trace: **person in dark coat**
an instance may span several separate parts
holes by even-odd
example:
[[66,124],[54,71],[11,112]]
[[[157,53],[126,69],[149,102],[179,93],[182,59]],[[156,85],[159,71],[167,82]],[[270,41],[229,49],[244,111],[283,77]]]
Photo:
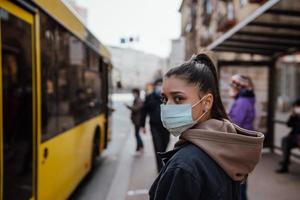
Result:
[[140,97],[140,91],[138,88],[134,88],[132,91],[133,96],[134,98],[132,106],[125,104],[127,108],[131,110],[131,120],[134,126],[135,130],[136,144],[137,142],[136,152],[143,153],[143,151],[144,145],[140,135],[140,127],[141,111],[143,106],[143,102],[141,98]]
[[164,126],[173,136],[179,136],[179,140],[172,151],[160,154],[165,164],[159,175],[154,182],[149,192],[150,200],[240,200],[240,184],[254,168],[260,159],[264,136],[262,133],[251,131],[241,128],[229,121],[224,107],[222,103],[218,86],[218,81],[216,67],[213,61],[207,53],[200,53],[189,61],[177,67],[170,69],[163,78],[162,91],[161,119]]
[[293,109],[292,113],[287,122],[287,126],[291,128],[291,130],[288,136],[284,137],[282,140],[283,159],[280,163],[281,167],[275,172],[280,173],[288,173],[289,171],[288,166],[289,168],[291,150],[296,147],[300,147],[300,120],[300,99],[299,99],[295,101],[293,105]]
[[153,144],[155,153],[157,169],[158,173],[160,171],[163,165],[162,161],[159,157],[158,152],[165,152],[167,148],[170,139],[170,135],[167,129],[166,130],[162,124],[160,114],[160,105],[162,104],[161,97],[161,89],[162,79],[159,79],[154,82],[154,88],[153,92],[146,96],[142,110],[141,118],[141,122],[140,122],[142,130],[144,133],[146,132],[145,127],[147,114],[150,118],[150,126]]
[[[249,77],[240,75],[241,74],[236,74],[231,77],[231,83],[230,94],[233,99],[234,97],[234,102],[230,110],[229,115],[230,120],[242,128],[249,130],[254,130],[255,110],[255,96],[252,81]],[[245,182],[241,184],[241,200],[247,200],[247,181],[245,181]]]

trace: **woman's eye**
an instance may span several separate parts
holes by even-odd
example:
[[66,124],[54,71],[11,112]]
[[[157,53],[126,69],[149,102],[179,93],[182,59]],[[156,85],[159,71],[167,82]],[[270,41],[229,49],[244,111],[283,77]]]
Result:
[[177,103],[181,103],[179,102],[183,99],[180,97],[174,97],[174,102]]

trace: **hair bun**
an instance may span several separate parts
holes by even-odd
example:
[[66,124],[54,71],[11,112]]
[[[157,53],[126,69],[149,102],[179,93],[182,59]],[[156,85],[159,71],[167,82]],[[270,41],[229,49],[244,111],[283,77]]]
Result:
[[217,58],[216,54],[211,51],[201,51],[197,54],[195,54],[191,57],[190,61],[198,62],[199,63],[203,63],[209,68],[213,75],[215,79],[215,83],[218,84],[218,76],[217,63]]
[[214,52],[206,50],[200,50],[198,53],[198,54],[193,55],[194,58],[197,62],[197,60],[201,60],[205,59],[212,63],[216,69],[218,66],[218,60],[217,56]]

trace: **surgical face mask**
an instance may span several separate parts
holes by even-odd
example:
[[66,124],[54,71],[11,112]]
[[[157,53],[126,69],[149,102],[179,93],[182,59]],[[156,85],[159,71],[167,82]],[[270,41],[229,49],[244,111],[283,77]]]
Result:
[[155,85],[155,93],[159,95],[161,94],[162,85],[161,87],[161,85],[157,85],[156,87]]
[[295,107],[294,110],[295,113],[299,115],[300,115],[300,107]]
[[198,119],[194,121],[192,115],[192,108],[199,104],[206,96],[203,97],[203,98],[193,105],[189,104],[176,104],[168,105],[162,104],[161,107],[161,118],[163,125],[170,133],[176,137],[178,136],[185,131],[190,128],[197,124],[198,122],[208,111],[205,111]]

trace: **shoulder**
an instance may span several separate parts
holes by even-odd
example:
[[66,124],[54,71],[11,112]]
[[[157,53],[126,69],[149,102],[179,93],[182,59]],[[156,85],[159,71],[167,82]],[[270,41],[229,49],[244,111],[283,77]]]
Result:
[[243,96],[239,97],[236,99],[237,104],[238,103],[243,102],[247,102],[250,100],[246,97],[241,97]]
[[194,200],[199,199],[202,190],[204,186],[204,180],[196,176],[190,168],[182,163],[178,163],[181,159],[177,160],[177,155],[181,152],[176,152],[161,171],[159,175],[152,185],[149,192],[150,199],[160,200],[161,199],[169,200],[182,199],[187,199]]
[[227,179],[229,178],[221,167],[204,151],[199,147],[193,144],[189,143],[189,144],[183,147],[174,154],[166,164],[166,171],[173,170],[171,169],[179,168],[188,173],[192,176],[197,180],[209,182],[214,182],[216,183],[222,181],[222,179]]
[[139,97],[137,98],[136,99],[137,104],[138,103],[142,103],[144,101]]
[[166,153],[168,154],[172,154],[164,167],[161,171],[158,177],[153,184],[149,192],[151,199],[173,199],[171,200],[180,199],[199,199],[200,192],[204,186],[204,179],[194,172],[198,169],[190,163],[194,162],[188,158],[188,154],[198,154],[196,148],[192,145],[186,145],[178,150],[174,150]]
[[144,103],[148,104],[146,103],[149,103],[149,101],[151,98],[151,94],[148,94],[145,96]]
[[[208,199],[215,199],[218,197],[222,196],[229,194],[232,189],[231,186],[233,186],[233,182],[227,174],[219,167],[215,161],[211,158],[200,148],[190,143],[176,151],[168,161],[153,185],[150,191],[150,194],[159,193],[162,189],[169,188],[166,190],[173,191],[181,191],[185,196],[191,193],[191,198],[179,198],[182,199],[200,199],[200,193]],[[238,182],[234,186],[238,187]]]
[[289,119],[290,120],[300,121],[300,116],[298,115],[293,114],[293,115],[290,116]]
[[187,161],[192,162],[190,161],[195,161],[194,159],[199,157],[200,156],[202,157],[204,152],[198,147],[191,143],[188,143],[177,151],[172,158],[173,161],[181,162],[183,161]]
[[238,105],[243,106],[249,106],[253,104],[253,101],[256,101],[252,98],[246,97],[239,97],[236,101],[235,103]]
[[148,100],[153,98],[154,97],[154,93],[152,92],[153,93],[149,93],[148,96],[147,94],[145,99]]
[[174,162],[178,162],[187,161],[188,163],[197,161],[200,158],[205,157],[205,154],[203,150],[195,145],[191,143],[188,143],[183,147],[178,150],[174,155],[172,158],[172,159]]
[[181,171],[189,174],[196,179],[205,176],[205,166],[210,160],[209,156],[201,149],[198,147],[192,144],[187,144],[176,152],[170,159],[167,163],[166,168],[166,172],[170,171],[174,171],[174,169],[181,169]]

